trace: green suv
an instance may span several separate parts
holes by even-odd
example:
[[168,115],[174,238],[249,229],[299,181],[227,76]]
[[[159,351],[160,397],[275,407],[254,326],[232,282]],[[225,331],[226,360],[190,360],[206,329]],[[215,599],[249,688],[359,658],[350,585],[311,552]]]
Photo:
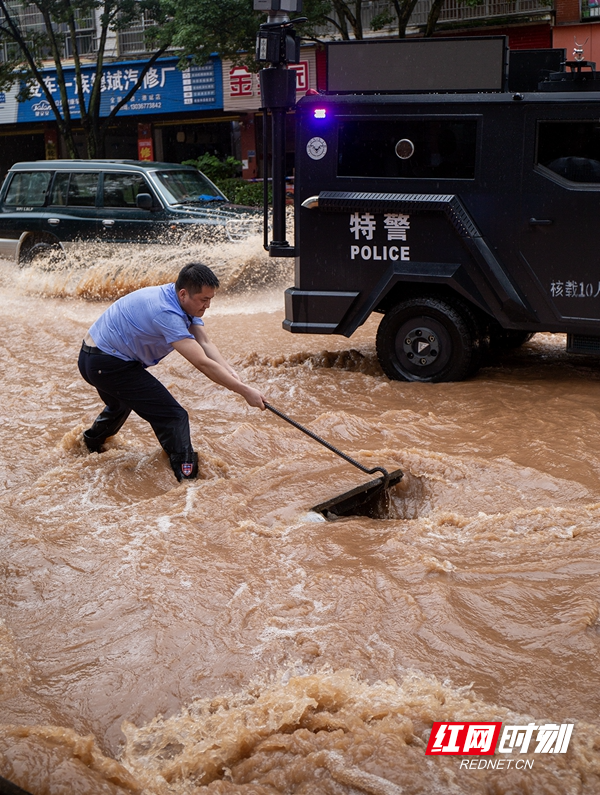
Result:
[[18,163],[11,168],[0,191],[0,257],[13,258],[23,265],[39,255],[65,251],[71,244],[89,241],[117,244],[136,243],[184,243],[205,240],[239,241],[260,231],[262,216],[256,209],[232,205],[213,183],[195,168],[166,163],[107,160],[57,160]]

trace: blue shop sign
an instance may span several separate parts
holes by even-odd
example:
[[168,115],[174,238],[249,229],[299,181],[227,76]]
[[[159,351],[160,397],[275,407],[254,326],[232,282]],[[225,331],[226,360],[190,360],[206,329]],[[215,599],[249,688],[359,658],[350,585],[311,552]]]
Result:
[[[118,116],[136,116],[145,114],[170,113],[198,110],[222,109],[223,104],[221,62],[214,56],[206,65],[190,67],[182,71],[178,67],[179,58],[159,59],[145,76],[142,85],[131,98],[118,112]],[[139,61],[110,63],[105,66],[102,74],[100,115],[106,117],[138,80],[144,62]],[[40,86],[32,98],[18,105],[18,123],[54,119],[54,114]],[[74,68],[68,66],[64,71],[69,107],[72,118],[80,118],[78,91]],[[56,77],[56,69],[44,70],[44,82],[61,110],[62,104]],[[82,68],[82,91],[88,105],[96,70],[94,66]]]

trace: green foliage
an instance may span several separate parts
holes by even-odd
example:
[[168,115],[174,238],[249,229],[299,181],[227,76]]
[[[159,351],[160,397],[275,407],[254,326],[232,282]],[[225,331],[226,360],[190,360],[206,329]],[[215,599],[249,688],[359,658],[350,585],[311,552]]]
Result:
[[[111,31],[125,30],[136,24],[144,17],[157,23],[152,30],[153,42],[158,46],[170,43],[174,23],[166,15],[162,0],[22,0],[29,17],[34,11],[41,23],[32,28],[27,22],[27,16],[19,11],[19,4],[0,0],[0,42],[7,44],[8,58],[1,65],[4,79],[8,80],[7,67],[12,71],[12,82],[36,83],[40,76],[35,72],[48,65],[48,60],[53,61],[59,73],[65,57],[68,40],[71,52],[79,52],[78,28],[82,21],[93,17],[98,9],[102,10],[97,36],[99,49],[96,54],[99,60],[104,59],[107,34]],[[60,82],[60,74],[56,77]]]
[[[181,165],[189,165],[195,167],[207,176],[223,193],[232,203],[247,206],[263,206],[263,182],[248,182],[242,179],[240,175],[242,167],[242,163],[231,156],[222,161],[214,155],[206,153],[195,159],[183,161]],[[272,190],[269,184],[269,201],[272,202]]]
[[214,155],[206,153],[195,159],[183,161],[182,165],[190,165],[195,167],[206,175],[210,179],[217,184],[221,181],[241,175],[242,163],[238,160],[230,156],[223,161]]
[[240,177],[231,177],[229,178],[213,180],[215,183],[230,201],[236,203],[235,198],[237,190],[242,186],[246,184],[244,180]]
[[382,29],[390,25],[394,22],[394,18],[388,9],[381,13],[376,15],[372,18],[371,25],[371,30],[377,31]]
[[[153,63],[170,45],[177,22],[168,16],[161,0],[22,0],[28,14],[23,14],[19,3],[0,0],[0,44],[5,44],[7,56],[0,64],[0,90],[4,90],[15,84],[19,85],[18,100],[23,101],[31,97],[38,87],[50,106],[71,157],[78,156],[63,67],[67,51],[74,53],[74,67],[80,120],[75,123],[84,129],[88,157],[103,156],[105,136],[113,118],[141,85],[143,78]],[[153,55],[140,63],[138,79],[104,119],[100,117],[100,104],[102,69],[108,46],[112,47],[111,34],[139,23],[143,18],[154,21],[146,46]],[[97,28],[95,57],[97,66],[95,77],[91,80],[89,97],[84,93],[79,30],[80,23],[94,16],[100,10]],[[56,69],[55,79],[58,92],[50,91],[44,80],[44,70],[52,61]],[[41,24],[31,25],[31,11],[35,12]]]
[[193,56],[195,60],[201,63],[207,61],[211,54],[218,51],[222,58],[230,58],[235,61],[248,60],[245,53],[239,53],[242,49],[253,56],[254,42],[259,24],[266,19],[265,15],[254,13],[250,0],[171,0],[164,0],[164,5],[171,17],[177,20],[177,27],[173,40],[174,47]]
[[[167,14],[176,22],[172,46],[180,52],[191,56],[199,63],[206,62],[212,53],[218,52],[222,58],[247,65],[250,70],[255,71],[259,68],[254,59],[255,41],[260,24],[267,21],[266,13],[254,12],[252,0],[159,0]],[[302,15],[308,19],[307,23],[298,26],[297,33],[304,38],[313,40],[317,38],[315,31],[320,26],[324,25],[333,7],[331,0],[304,0]]]
[[[208,157],[214,158],[221,166],[223,163],[213,156],[204,156],[195,160],[184,161],[182,165],[191,165],[197,167],[217,185],[230,202],[241,205],[254,207],[263,206],[263,182],[248,182],[239,177],[222,175],[223,170],[219,176],[208,168],[202,168],[197,164],[209,162]],[[232,157],[226,160],[239,166],[242,165]],[[269,184],[269,202],[272,202],[272,190]]]
[[[236,188],[233,196],[226,194],[234,203],[247,206],[263,206],[263,182],[245,182],[241,179],[239,184]],[[268,188],[269,198],[269,203],[272,203],[272,190],[270,184]]]

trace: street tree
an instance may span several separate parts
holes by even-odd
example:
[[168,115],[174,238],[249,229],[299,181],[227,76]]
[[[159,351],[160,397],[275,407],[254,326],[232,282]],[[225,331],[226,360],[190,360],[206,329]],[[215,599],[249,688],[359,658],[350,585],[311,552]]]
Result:
[[[0,43],[3,47],[3,57],[0,61],[0,87],[5,89],[18,84],[18,101],[25,101],[40,91],[51,108],[70,157],[79,157],[74,136],[74,127],[82,127],[85,135],[87,157],[103,157],[106,134],[115,117],[141,86],[149,70],[170,45],[173,35],[174,21],[168,17],[160,0],[0,0]],[[125,30],[144,16],[146,23],[151,22],[149,45],[152,49],[147,58],[139,63],[138,79],[106,115],[101,117],[101,96],[103,67],[106,60],[110,34]],[[98,19],[96,43],[93,52],[95,71],[89,85],[84,87],[84,64],[81,51],[80,23],[91,16]],[[77,99],[76,112],[69,107],[64,62],[68,52],[73,61]],[[49,63],[54,65],[56,85],[60,99],[56,99],[49,87],[44,68]],[[38,24],[31,25],[32,11]]]
[[[254,44],[259,24],[265,21],[265,15],[254,12],[252,0],[173,0],[162,0],[170,16],[178,21],[172,43],[185,52],[191,53],[200,61],[208,59],[212,52],[219,52],[222,57],[253,67]],[[304,0],[301,16],[306,17],[308,22],[298,26],[298,33],[305,39],[322,43],[334,36],[346,40],[364,38],[362,13],[367,0]],[[404,37],[417,0],[390,0],[371,21],[371,29],[377,31],[394,24],[400,38]],[[426,36],[433,33],[444,0],[433,0],[426,29]],[[480,0],[465,0],[476,4]]]
[[[179,51],[190,55],[198,62],[206,61],[212,53],[218,52],[221,57],[254,68],[254,52],[256,37],[260,24],[266,21],[266,14],[253,11],[253,0],[162,0],[164,8],[170,17],[176,21],[173,44]],[[304,0],[301,16],[308,18],[308,23],[298,27],[298,33],[306,38],[315,38],[315,29],[332,21],[329,17],[332,6],[331,0]]]

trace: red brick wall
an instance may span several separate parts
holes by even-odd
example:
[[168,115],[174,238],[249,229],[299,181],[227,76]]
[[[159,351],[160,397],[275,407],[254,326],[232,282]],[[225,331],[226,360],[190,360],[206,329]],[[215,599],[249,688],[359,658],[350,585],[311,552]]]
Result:
[[559,25],[571,22],[579,22],[581,17],[580,0],[555,0],[555,14],[556,24]]
[[317,46],[315,53],[316,61],[317,85],[317,90],[326,90],[326,79],[327,75],[326,58],[326,51],[324,47]]
[[541,24],[518,25],[499,27],[472,28],[464,31],[455,30],[438,34],[445,36],[487,36],[504,35],[508,37],[509,49],[539,49],[552,47],[552,30],[549,23]]
[[552,32],[549,23],[542,25],[533,25],[509,27],[502,32],[508,35],[509,45],[510,50],[548,48],[552,48]]

